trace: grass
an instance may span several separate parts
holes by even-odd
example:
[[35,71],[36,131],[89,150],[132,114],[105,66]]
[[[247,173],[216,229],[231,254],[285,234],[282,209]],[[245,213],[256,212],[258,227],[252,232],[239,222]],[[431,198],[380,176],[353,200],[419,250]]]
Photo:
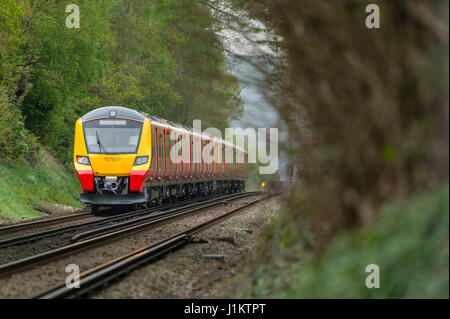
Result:
[[51,161],[41,160],[39,164],[33,165],[26,163],[22,163],[18,165],[7,162],[0,162],[0,219],[9,220],[15,220],[39,217],[43,214],[36,209],[52,210],[53,204],[69,205],[73,207],[81,208],[82,206],[79,201],[80,185],[76,176],[71,174],[59,165]]
[[[258,298],[420,298],[449,298],[449,188],[447,184],[437,189],[419,195],[406,201],[392,203],[382,210],[377,221],[362,229],[347,232],[335,237],[318,258],[311,260],[307,252],[297,243],[286,249],[298,251],[296,258],[276,258],[277,264],[269,267],[262,262],[250,279],[250,284],[243,292],[243,297]],[[365,270],[368,264],[377,264],[380,271],[380,287],[369,289],[365,284],[368,274]]]

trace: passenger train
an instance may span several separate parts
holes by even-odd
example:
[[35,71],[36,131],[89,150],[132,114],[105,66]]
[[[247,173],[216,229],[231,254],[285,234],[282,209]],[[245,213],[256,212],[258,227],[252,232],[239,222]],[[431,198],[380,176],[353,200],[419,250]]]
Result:
[[[74,158],[74,166],[82,186],[83,191],[80,197],[81,202],[89,205],[94,213],[100,206],[133,205],[135,209],[142,207],[149,207],[196,196],[204,196],[218,192],[238,192],[244,189],[248,172],[246,151],[227,141],[201,133],[196,133],[189,127],[174,123],[139,111],[117,106],[109,106],[93,110],[77,120],[75,127]],[[181,162],[171,159],[170,152],[177,139],[173,140],[173,136],[185,137],[188,143],[181,143],[175,154],[181,157]],[[203,149],[211,143],[213,161],[205,161],[202,155]],[[225,160],[225,153],[232,151],[232,164]],[[240,156],[244,158],[244,163],[235,163],[234,157]]]

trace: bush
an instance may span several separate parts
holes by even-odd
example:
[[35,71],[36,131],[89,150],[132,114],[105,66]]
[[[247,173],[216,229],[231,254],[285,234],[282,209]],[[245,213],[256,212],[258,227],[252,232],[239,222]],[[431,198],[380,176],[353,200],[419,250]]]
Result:
[[0,122],[0,159],[4,159],[12,161],[16,161],[23,159],[34,163],[36,159],[39,146],[38,147],[37,139],[25,129],[22,116],[20,112],[13,104],[9,103],[7,95],[2,91],[0,91],[0,115],[1,113]]

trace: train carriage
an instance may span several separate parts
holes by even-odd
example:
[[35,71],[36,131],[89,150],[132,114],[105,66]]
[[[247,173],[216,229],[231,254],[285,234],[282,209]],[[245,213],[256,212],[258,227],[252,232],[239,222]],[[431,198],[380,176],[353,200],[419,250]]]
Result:
[[[193,132],[191,128],[134,110],[117,106],[107,106],[92,111],[77,120],[75,127],[74,165],[83,189],[80,199],[83,203],[90,205],[95,212],[99,206],[130,205],[147,207],[196,196],[203,196],[217,192],[234,192],[244,190],[247,174],[247,156],[246,151],[220,138]],[[232,157],[244,154],[245,162],[240,164],[234,163],[226,163],[225,158],[228,151]],[[211,148],[212,162],[206,162],[202,155],[206,147]],[[181,161],[173,159],[178,157]]]

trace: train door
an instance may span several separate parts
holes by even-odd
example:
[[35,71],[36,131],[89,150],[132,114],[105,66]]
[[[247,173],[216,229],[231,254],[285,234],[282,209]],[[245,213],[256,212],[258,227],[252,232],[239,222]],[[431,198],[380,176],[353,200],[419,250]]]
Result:
[[183,176],[185,177],[189,176],[189,160],[188,160],[190,156],[189,153],[190,150],[189,135],[184,133],[183,132],[183,136],[184,140],[182,140],[183,146],[182,144],[183,150],[182,148],[183,156]]
[[188,179],[191,175],[192,169],[192,153],[191,136],[188,132],[184,135],[185,139],[184,150],[186,152],[185,157],[187,161],[186,163],[185,161],[185,174],[184,174]]
[[223,162],[223,176],[226,177],[227,175],[227,168],[228,164],[226,162],[226,153],[227,147],[225,143],[222,143]]
[[193,173],[192,173],[194,178],[197,178],[199,165],[198,160],[199,162],[198,151],[198,136],[194,135],[192,137],[192,145],[193,163]]
[[211,160],[210,166],[211,164],[211,169],[210,176],[213,177],[214,177],[215,171],[215,161],[216,163],[215,156],[216,156],[215,151],[215,146],[214,148],[215,141],[213,138],[210,142],[210,151],[212,162]]
[[158,176],[159,178],[163,176],[164,171],[165,167],[164,146],[164,134],[163,136],[164,130],[161,128],[157,128],[158,146]]
[[216,159],[216,167],[215,176],[218,177],[219,177],[219,173],[220,173],[219,169],[220,161],[220,154],[221,152],[219,140],[217,140],[216,143],[216,147],[217,153],[215,157]]
[[225,170],[225,176],[228,177],[230,176],[231,170],[231,161],[226,159],[230,158],[230,148],[229,144],[225,144],[227,145],[224,145],[224,150],[225,166],[224,164]]
[[201,159],[201,171],[200,176],[203,177],[205,176],[205,164],[206,164],[203,158],[203,152],[205,141],[202,136],[202,138],[200,138],[200,149]]
[[160,133],[161,138],[161,142],[163,150],[163,158],[164,168],[161,176],[163,179],[167,176],[168,172],[168,163],[169,155],[167,152],[166,135],[166,129],[161,129],[161,135]]
[[221,145],[221,155],[220,172],[220,176],[223,177],[225,172],[225,146],[222,140]]
[[216,161],[217,159],[216,168],[216,177],[220,177],[220,172],[221,154],[221,149],[220,140],[218,140],[217,143],[217,152]]
[[230,150],[229,150],[231,158],[230,169],[229,174],[230,178],[232,178],[234,173],[235,163],[234,150],[234,146],[230,146]]
[[156,168],[156,141],[155,126],[151,124],[150,130],[151,148],[150,167],[150,176],[154,176]]
[[240,150],[236,150],[236,156],[237,160],[239,157],[239,162],[236,161],[236,176],[239,177],[241,176],[241,169],[242,163],[240,162],[241,160],[241,155],[242,151]]
[[189,173],[189,177],[192,178],[194,173],[195,168],[195,164],[192,162],[194,162],[193,145],[194,136],[190,134],[189,133],[189,137],[190,139],[188,145],[189,145],[190,151]]
[[197,177],[200,178],[202,177],[203,171],[203,167],[202,148],[202,139],[199,135],[199,137],[197,137],[197,142],[198,144],[196,152],[198,157],[197,157],[199,164],[197,173]]
[[166,175],[165,173],[166,178],[172,178],[174,175],[174,163],[172,162],[170,154],[171,148],[170,131],[170,129],[166,129],[165,132],[165,138],[166,158]]
[[181,178],[184,170],[183,159],[183,147],[182,138],[182,134],[180,134],[177,140],[177,141],[181,147],[180,148],[179,155],[181,160],[180,161],[178,164],[178,172],[177,177]]
[[214,172],[214,176],[217,177],[219,176],[219,166],[220,160],[219,162],[220,150],[220,145],[218,139],[216,142],[215,154],[214,155],[215,161],[214,168],[215,166]]
[[248,176],[248,153],[245,153],[245,161],[243,167],[243,178],[247,178]]
[[[206,172],[206,176],[209,177],[211,176],[212,167],[212,163],[206,163],[206,168],[207,168]],[[206,140],[205,143],[205,147],[209,146],[208,145],[211,141],[212,140]]]
[[[173,139],[175,140],[171,140],[171,143],[172,147],[175,147],[174,154],[175,154],[175,158],[173,158],[173,162],[172,163],[174,166],[174,176],[173,174],[174,179],[178,178],[178,177],[180,173],[180,162],[179,164],[176,160],[177,155],[179,154],[179,150],[177,148],[176,144],[178,141],[178,139]],[[176,133],[175,136],[177,136]]]
[[218,157],[220,153],[219,152],[219,146],[218,141],[214,141],[214,153],[213,172],[213,176],[216,177],[218,176],[218,164],[219,162]]
[[158,130],[156,126],[152,124],[152,131],[151,129],[152,135],[152,174],[153,178],[156,178],[157,176],[159,166],[158,157],[158,150],[159,152],[158,143]]

